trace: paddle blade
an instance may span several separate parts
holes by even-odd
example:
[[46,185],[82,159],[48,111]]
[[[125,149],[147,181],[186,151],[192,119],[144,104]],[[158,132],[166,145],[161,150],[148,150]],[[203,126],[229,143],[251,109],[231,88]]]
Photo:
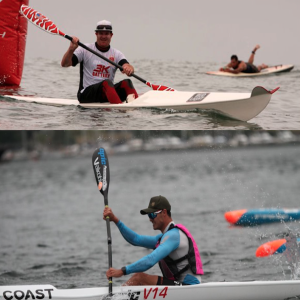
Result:
[[146,84],[154,90],[161,91],[175,91],[174,89],[166,86],[158,85],[151,84],[150,82],[146,82]]
[[98,188],[104,197],[105,203],[105,205],[108,205],[107,200],[108,191],[109,187],[110,177],[109,164],[107,155],[104,149],[105,148],[100,148],[96,150],[95,150],[92,157],[93,168],[97,185]]
[[33,9],[26,5],[22,5],[20,9],[20,13],[29,21],[41,29],[51,34],[53,34],[65,36],[65,34],[59,30],[55,24],[45,16]]

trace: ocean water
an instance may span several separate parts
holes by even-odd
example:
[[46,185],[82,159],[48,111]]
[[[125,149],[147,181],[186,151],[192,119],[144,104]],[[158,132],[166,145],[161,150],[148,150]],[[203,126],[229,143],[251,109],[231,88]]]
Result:
[[[55,129],[68,130],[95,129],[136,130],[140,129],[149,130],[175,130],[240,129],[277,130],[292,129],[296,130],[300,128],[300,106],[299,102],[300,92],[299,82],[300,76],[300,66],[296,66],[291,72],[263,77],[251,78],[228,78],[206,75],[205,71],[217,70],[220,66],[213,63],[205,63],[186,61],[170,61],[138,60],[130,62],[135,66],[136,74],[154,84],[160,84],[172,87],[180,91],[233,92],[239,92],[250,93],[255,86],[262,86],[270,90],[279,86],[280,90],[273,95],[271,101],[264,111],[253,119],[247,122],[234,121],[206,111],[180,112],[168,110],[144,109],[125,112],[96,109],[85,109],[77,107],[56,107],[17,101],[2,97],[1,95],[9,94],[72,99],[76,99],[79,79],[79,68],[61,68],[59,61],[43,59],[29,60],[25,61],[23,76],[21,87],[17,89],[7,88],[0,88],[0,129]],[[139,94],[147,92],[150,88],[133,78],[133,82]],[[126,77],[117,71],[116,82]]]
[[[203,282],[222,281],[277,280],[299,279],[291,270],[289,263],[283,255],[256,259],[255,254],[257,247],[268,241],[281,238],[290,231],[300,237],[299,222],[270,224],[253,227],[232,227],[224,220],[225,211],[247,208],[275,207],[282,208],[299,208],[299,196],[300,146],[273,146],[267,147],[228,149],[212,148],[208,150],[186,151],[160,151],[152,153],[127,153],[116,155],[109,154],[110,170],[109,205],[120,219],[138,234],[156,235],[147,217],[139,214],[140,209],[147,207],[150,197],[161,194],[170,200],[172,207],[172,216],[175,222],[184,224],[192,233],[198,244],[204,266]],[[92,167],[92,152],[90,157],[82,157],[33,161],[23,161],[0,164],[0,285],[37,284],[51,284],[59,288],[107,286],[106,272],[108,265],[106,222],[101,218],[104,205],[103,197],[97,189]],[[115,225],[112,224],[113,267],[120,268],[148,254],[149,250],[132,246],[123,239]],[[114,285],[121,285],[129,276],[114,279]],[[147,272],[153,274],[161,274],[156,265]]]

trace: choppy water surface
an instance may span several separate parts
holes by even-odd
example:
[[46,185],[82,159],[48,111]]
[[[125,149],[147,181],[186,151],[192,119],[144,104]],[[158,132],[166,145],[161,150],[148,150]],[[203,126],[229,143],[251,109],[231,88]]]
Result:
[[[165,110],[144,109],[125,112],[90,109],[84,109],[77,107],[54,107],[43,105],[9,100],[1,96],[10,93],[22,95],[32,95],[42,97],[48,97],[72,99],[76,99],[79,79],[79,68],[61,68],[59,61],[46,60],[45,58],[36,60],[26,60],[21,86],[18,90],[6,89],[0,90],[0,129],[125,129],[131,130],[138,129],[191,129],[195,130],[210,129],[300,129],[300,107],[299,102],[300,90],[299,86],[300,72],[299,65],[292,72],[275,75],[265,76],[254,78],[228,78],[206,75],[205,71],[216,70],[220,67],[213,63],[204,63],[194,62],[137,60],[131,63],[135,66],[136,74],[155,84],[160,84],[172,87],[180,91],[233,92],[239,92],[250,93],[255,86],[263,86],[268,89],[273,89],[280,86],[280,90],[273,95],[271,101],[264,111],[256,117],[248,122],[233,121],[209,112],[180,112]],[[132,80],[139,94],[149,91],[148,87],[135,79]],[[117,71],[116,82],[125,77]]]
[[[258,246],[268,241],[280,238],[290,230],[299,236],[299,222],[283,224],[264,225],[250,228],[232,227],[224,220],[224,213],[229,210],[248,208],[272,207],[299,208],[299,194],[300,146],[274,146],[262,148],[227,149],[227,150],[215,149],[196,151],[163,152],[115,155],[109,155],[111,171],[111,178],[109,194],[109,203],[118,217],[134,230],[141,234],[157,234],[153,230],[148,218],[139,214],[140,209],[147,207],[150,197],[160,194],[165,195],[171,202],[174,221],[186,225],[194,236],[198,244],[204,265],[203,281],[278,280],[295,279],[282,255],[266,258],[255,258],[255,252]],[[106,223],[102,220],[103,198],[97,189],[93,172],[91,157],[79,157],[53,160],[13,162],[0,165],[0,285],[33,284],[52,284],[59,288],[107,286],[105,274],[108,265],[107,254]],[[116,226],[112,223],[113,253],[113,266],[118,268],[131,263],[149,253],[147,250],[129,245],[121,236]],[[157,266],[147,272],[153,274],[161,274]],[[116,285],[120,285],[129,276],[114,280]]]

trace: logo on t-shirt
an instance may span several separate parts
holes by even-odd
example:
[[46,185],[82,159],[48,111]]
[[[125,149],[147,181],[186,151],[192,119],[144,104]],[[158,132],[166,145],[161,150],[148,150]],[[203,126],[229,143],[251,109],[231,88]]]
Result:
[[93,76],[97,77],[108,78],[109,78],[110,74],[109,75],[109,70],[110,66],[107,66],[107,67],[104,65],[98,64],[96,68],[93,71]]

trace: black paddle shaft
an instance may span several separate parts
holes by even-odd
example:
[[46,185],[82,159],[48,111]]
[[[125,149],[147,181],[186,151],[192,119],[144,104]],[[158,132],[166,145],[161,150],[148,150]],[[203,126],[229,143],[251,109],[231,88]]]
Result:
[[[103,147],[95,150],[92,157],[93,167],[94,172],[98,188],[101,193],[104,197],[104,203],[106,208],[108,205],[108,193],[110,178],[109,164],[107,155]],[[113,267],[112,266],[112,243],[109,217],[106,218],[107,233],[108,251],[108,256],[109,268]],[[110,276],[109,281],[109,295],[112,295],[112,279]]]
[[[123,67],[114,62],[110,60],[104,56],[88,47],[84,44],[80,42],[78,42],[78,45],[90,52],[104,60],[109,63],[113,65],[122,71],[123,71]],[[146,80],[133,73],[131,76],[137,79],[143,83],[146,84],[147,82]],[[64,36],[64,37],[69,40],[72,41],[73,39],[71,36],[67,35]]]

